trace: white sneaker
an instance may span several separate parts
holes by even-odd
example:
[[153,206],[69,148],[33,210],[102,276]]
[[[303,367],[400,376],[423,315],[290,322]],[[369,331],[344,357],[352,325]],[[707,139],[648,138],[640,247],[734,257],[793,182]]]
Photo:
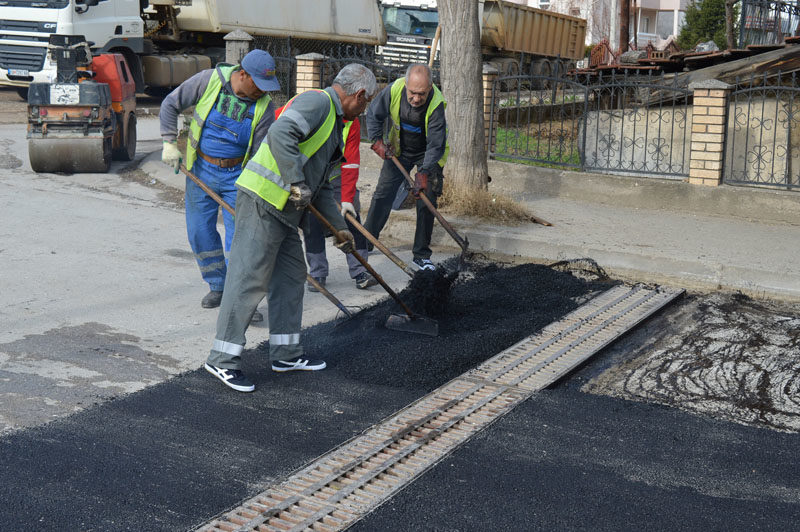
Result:
[[244,375],[241,370],[233,369],[221,368],[205,363],[204,366],[207,371],[219,379],[227,386],[239,392],[252,392],[255,388],[254,384],[246,377]]
[[326,366],[326,362],[319,360],[312,360],[300,358],[296,358],[288,361],[272,361],[272,367],[273,371],[280,372],[294,371],[298,370],[311,371],[323,370]]
[[431,260],[427,259],[414,258],[413,263],[421,270],[428,270],[433,271],[437,269],[434,264]]

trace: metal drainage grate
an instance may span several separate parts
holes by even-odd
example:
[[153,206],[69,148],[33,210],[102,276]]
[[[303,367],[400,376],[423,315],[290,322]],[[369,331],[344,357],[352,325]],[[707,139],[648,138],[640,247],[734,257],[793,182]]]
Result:
[[684,291],[618,286],[603,293],[564,318],[502,352],[463,376],[455,379],[336,449],[321,457],[280,484],[256,496],[200,529],[204,531],[334,531],[346,528],[375,508],[484,428],[533,394],[552,383],[634,326],[680,295]]

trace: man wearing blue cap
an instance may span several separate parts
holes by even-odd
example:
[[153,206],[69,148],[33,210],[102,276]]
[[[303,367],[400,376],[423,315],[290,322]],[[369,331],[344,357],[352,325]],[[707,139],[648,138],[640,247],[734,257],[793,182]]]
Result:
[[[245,164],[261,144],[274,119],[275,109],[268,92],[280,90],[280,85],[275,76],[275,61],[265,50],[253,50],[242,59],[240,67],[219,63],[215,68],[202,71],[188,79],[165,98],[160,109],[160,130],[163,140],[162,161],[178,171],[181,155],[177,146],[177,117],[185,109],[196,106],[190,127],[185,157],[185,167],[234,208],[237,190],[234,185]],[[219,204],[187,177],[185,192],[185,207],[188,238],[203,279],[211,289],[201,302],[202,308],[214,308],[220,306],[226,275],[225,252],[230,251],[234,230],[233,216],[223,210],[225,230],[225,247],[216,228]],[[256,311],[251,321],[262,321],[263,317]]]

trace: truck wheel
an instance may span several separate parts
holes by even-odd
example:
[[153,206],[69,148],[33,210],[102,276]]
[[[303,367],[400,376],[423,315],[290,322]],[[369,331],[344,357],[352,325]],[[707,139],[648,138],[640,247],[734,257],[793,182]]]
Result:
[[28,99],[28,87],[18,87],[16,90],[21,99],[25,100],[26,102]]
[[134,114],[130,114],[127,123],[122,140],[122,145],[114,151],[114,160],[130,161],[133,160],[135,156],[137,139],[136,132],[136,118]]

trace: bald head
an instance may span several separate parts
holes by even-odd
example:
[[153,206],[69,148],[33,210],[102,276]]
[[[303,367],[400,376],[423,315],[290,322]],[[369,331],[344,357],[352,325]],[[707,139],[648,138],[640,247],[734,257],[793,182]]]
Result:
[[426,65],[422,64],[413,64],[408,67],[405,75],[407,100],[412,107],[419,107],[425,104],[432,88],[432,76],[430,68]]

